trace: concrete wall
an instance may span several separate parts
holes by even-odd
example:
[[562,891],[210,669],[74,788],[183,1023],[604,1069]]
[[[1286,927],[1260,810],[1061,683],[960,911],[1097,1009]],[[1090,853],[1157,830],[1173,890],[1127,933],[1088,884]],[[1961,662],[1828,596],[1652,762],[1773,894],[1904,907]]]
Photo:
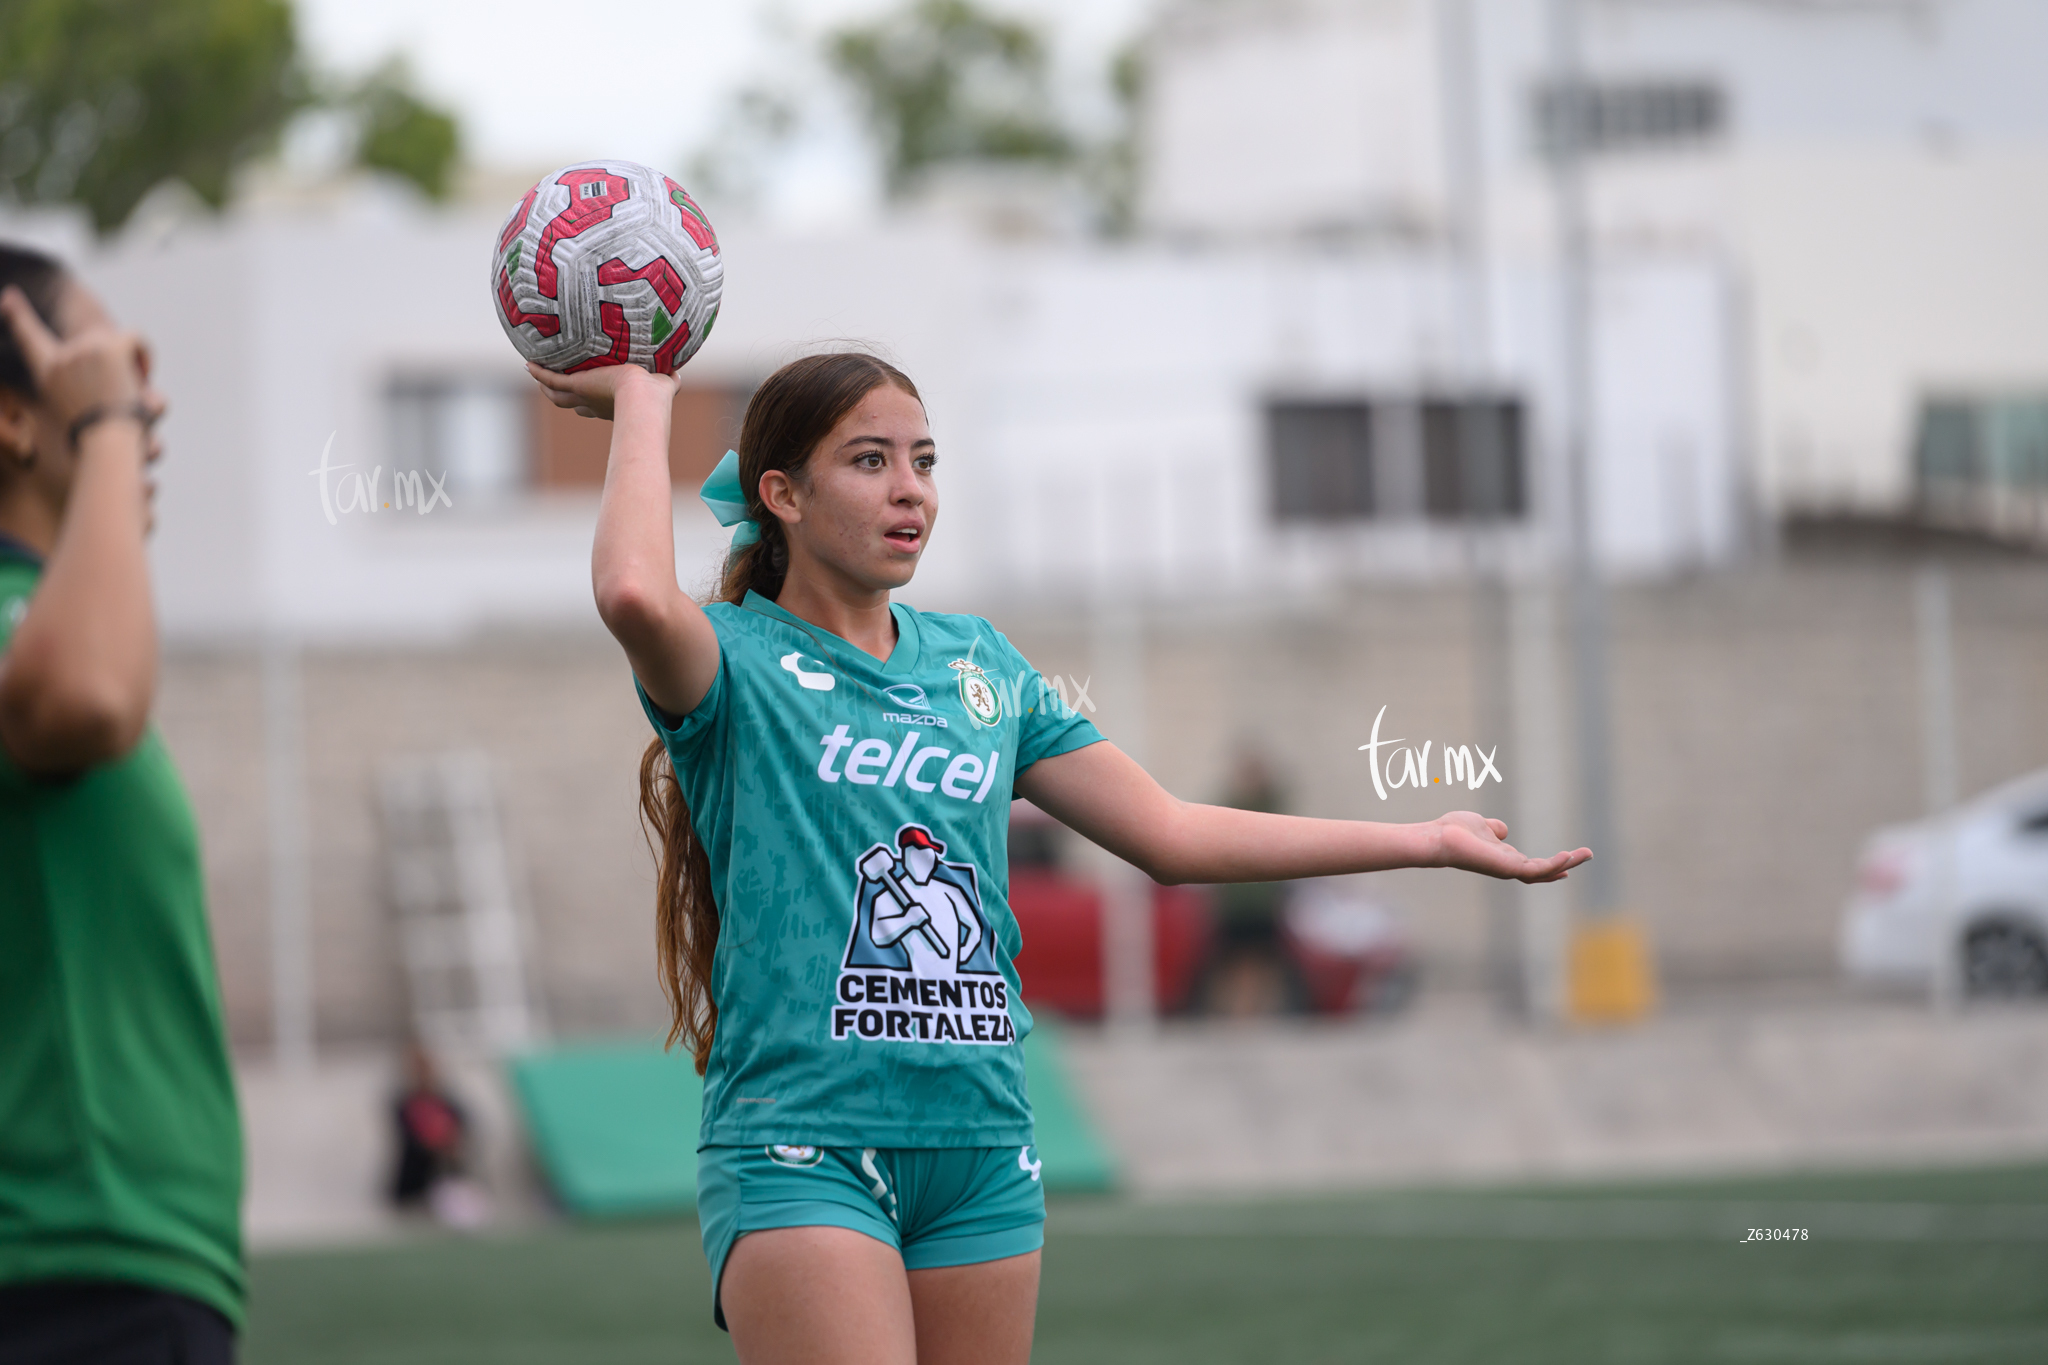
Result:
[[[374,791],[379,765],[388,758],[459,748],[483,749],[497,770],[503,826],[533,929],[533,972],[552,1023],[568,1034],[652,1027],[665,1017],[653,969],[652,868],[637,830],[635,781],[640,753],[651,734],[638,710],[624,658],[607,637],[561,634],[497,638],[439,650],[309,652],[302,657],[308,838],[317,1028],[322,1041],[392,1039],[405,1028],[403,985],[386,906]],[[187,650],[166,659],[158,723],[182,767],[201,823],[230,1031],[239,1044],[270,1036],[269,880],[260,665],[254,654]]]
[[[1917,816],[1922,783],[1910,568],[1899,564],[1790,563],[1771,570],[1624,588],[1613,599],[1616,773],[1622,893],[1649,918],[1666,975],[1681,982],[1832,973],[1836,924],[1860,840],[1874,825]],[[389,1039],[404,1027],[402,986],[382,898],[372,784],[382,758],[445,748],[480,746],[498,763],[507,830],[536,931],[538,980],[552,1021],[562,1033],[654,1028],[664,1016],[652,969],[651,864],[634,825],[635,770],[647,731],[617,647],[593,632],[490,638],[438,649],[309,652],[304,660],[318,1027],[324,1041]],[[1486,728],[1473,658],[1500,660],[1499,644],[1474,630],[1474,596],[1459,587],[1401,587],[1286,600],[1271,607],[1160,611],[1147,620],[1142,700],[1103,677],[1090,686],[1104,733],[1135,748],[1166,787],[1191,800],[1216,796],[1235,745],[1255,741],[1273,756],[1304,815],[1419,820],[1462,805],[1515,819],[1533,775],[1520,759],[1530,740]],[[167,659],[158,721],[188,780],[204,833],[217,943],[233,1036],[246,1044],[269,1036],[268,883],[259,668],[245,653],[183,651]],[[1958,565],[1954,585],[1963,790],[1971,792],[2048,763],[2048,578],[2037,563]],[[1485,955],[1488,882],[1443,872],[1407,871],[1379,877],[1438,979],[1476,979]],[[1359,751],[1382,704],[1389,708],[1383,736],[1499,746],[1505,785],[1476,793],[1397,790],[1377,799]],[[987,612],[1047,675],[1094,677],[1086,614],[1038,607]]]

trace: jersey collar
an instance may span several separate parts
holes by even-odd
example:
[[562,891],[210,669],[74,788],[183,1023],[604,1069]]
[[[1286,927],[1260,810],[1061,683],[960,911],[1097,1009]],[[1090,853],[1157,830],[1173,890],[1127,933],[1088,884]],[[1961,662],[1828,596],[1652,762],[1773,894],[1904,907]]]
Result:
[[38,570],[43,567],[43,559],[33,548],[15,538],[0,531],[0,562],[10,561],[23,562]]
[[898,627],[898,637],[895,647],[886,661],[880,661],[833,633],[804,620],[750,589],[741,604],[744,608],[788,623],[802,630],[843,660],[858,660],[887,674],[910,673],[917,669],[922,643],[916,610],[898,602],[891,601],[891,611]]

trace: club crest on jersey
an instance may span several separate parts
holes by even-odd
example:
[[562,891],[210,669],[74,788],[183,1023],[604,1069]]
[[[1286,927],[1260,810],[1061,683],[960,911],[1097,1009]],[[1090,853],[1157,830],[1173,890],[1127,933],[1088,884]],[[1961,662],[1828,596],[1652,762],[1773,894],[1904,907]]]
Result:
[[808,1145],[792,1145],[774,1144],[765,1149],[770,1160],[781,1166],[800,1169],[816,1166],[822,1162],[824,1154],[820,1148]]
[[900,825],[892,841],[875,843],[854,860],[855,911],[832,1009],[831,1037],[986,1045],[1014,1043],[1015,1033],[1008,1014],[1007,984],[996,963],[992,931],[983,911],[975,866],[944,859],[946,846],[922,823]]
[[1002,717],[1002,695],[980,666],[967,658],[951,660],[948,666],[957,671],[961,700],[977,725],[991,727],[997,725]]

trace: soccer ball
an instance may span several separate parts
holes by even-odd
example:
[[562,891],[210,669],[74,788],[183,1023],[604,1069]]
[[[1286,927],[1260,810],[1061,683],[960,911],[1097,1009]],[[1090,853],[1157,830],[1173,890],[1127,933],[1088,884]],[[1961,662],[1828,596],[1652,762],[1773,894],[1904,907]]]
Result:
[[491,265],[492,286],[498,318],[516,349],[528,360],[562,373],[627,363],[670,375],[696,352],[710,332],[720,301],[723,268],[715,235],[704,213],[677,182],[643,165],[620,160],[576,162],[543,178],[515,205],[497,237]]

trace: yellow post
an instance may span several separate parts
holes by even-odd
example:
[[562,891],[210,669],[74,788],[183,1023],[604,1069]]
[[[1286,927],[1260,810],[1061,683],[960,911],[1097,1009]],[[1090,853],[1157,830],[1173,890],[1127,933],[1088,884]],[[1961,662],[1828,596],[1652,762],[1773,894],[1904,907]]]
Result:
[[1567,1014],[1572,1023],[1617,1024],[1639,1021],[1651,1012],[1656,1003],[1656,986],[1647,933],[1640,921],[1632,916],[1616,913],[1577,919],[1572,926],[1568,953]]

